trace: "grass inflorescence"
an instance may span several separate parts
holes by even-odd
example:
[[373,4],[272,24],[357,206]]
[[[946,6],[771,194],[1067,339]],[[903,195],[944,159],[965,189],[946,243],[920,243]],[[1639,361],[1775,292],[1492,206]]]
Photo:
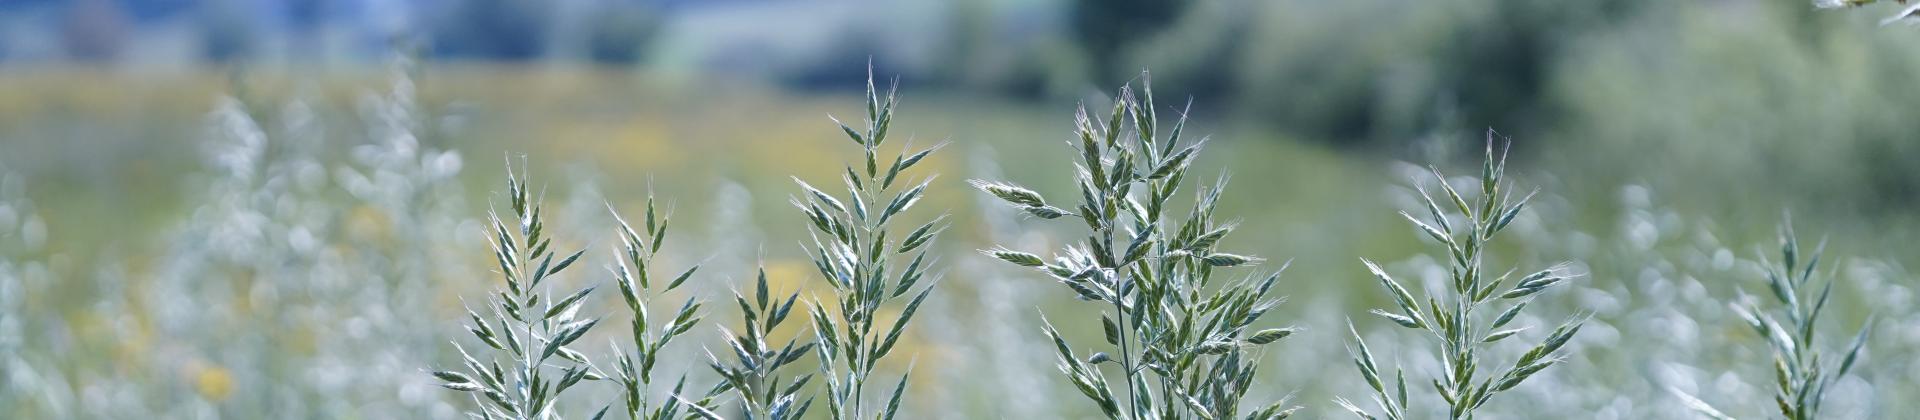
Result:
[[[880,360],[893,352],[913,315],[933,290],[929,275],[933,261],[929,258],[930,242],[945,228],[944,218],[935,218],[909,230],[896,229],[903,215],[924,197],[931,177],[914,184],[901,177],[941,146],[913,150],[910,144],[888,163],[879,156],[894,118],[895,88],[880,92],[869,74],[866,92],[866,123],[858,129],[835,120],[848,138],[862,149],[860,165],[846,165],[843,178],[846,196],[835,196],[796,178],[804,192],[792,202],[804,213],[815,230],[809,253],[816,268],[833,290],[835,301],[831,304],[815,299],[808,307],[816,341],[815,349],[832,419],[893,418],[898,412],[907,383],[907,375],[901,375],[884,407],[867,406],[865,390]],[[881,316],[883,306],[913,295],[890,323]],[[898,260],[913,255],[903,266]]]
[[471,393],[475,402],[474,415],[485,418],[538,419],[555,418],[560,395],[585,379],[601,379],[585,355],[569,347],[598,323],[598,319],[579,317],[578,312],[592,288],[582,289],[555,300],[540,289],[578,260],[584,250],[557,259],[551,238],[544,236],[545,220],[539,200],[530,193],[526,179],[507,172],[512,225],[495,214],[490,215],[491,228],[487,233],[504,284],[488,297],[489,316],[468,310],[470,334],[491,350],[492,357],[478,357],[456,342],[467,372],[443,370],[433,372],[445,388]]
[[0,406],[13,407],[17,410],[38,408],[33,395],[37,385],[31,378],[37,377],[34,355],[28,353],[27,339],[34,326],[25,309],[32,285],[29,277],[44,269],[40,262],[29,259],[29,255],[38,252],[46,235],[44,224],[36,213],[33,203],[25,197],[25,182],[4,167],[0,167],[0,364],[11,372],[6,378],[0,378]]
[[[1397,310],[1372,310],[1374,314],[1400,326],[1429,333],[1438,345],[1434,355],[1441,363],[1443,374],[1431,379],[1431,388],[1446,404],[1446,415],[1453,419],[1472,418],[1474,410],[1489,402],[1494,395],[1512,389],[1541,371],[1565,359],[1559,352],[1583,326],[1583,316],[1567,320],[1504,369],[1484,376],[1480,366],[1493,362],[1484,356],[1495,343],[1517,336],[1530,327],[1510,325],[1536,294],[1572,278],[1563,266],[1550,267],[1510,281],[1513,270],[1497,277],[1487,275],[1483,264],[1488,243],[1524,209],[1531,195],[1514,200],[1509,185],[1501,183],[1506,168],[1504,151],[1496,158],[1490,131],[1477,200],[1471,202],[1434,169],[1434,176],[1445,193],[1443,206],[1422,188],[1419,193],[1430,216],[1424,220],[1405,212],[1401,214],[1424,234],[1445,247],[1449,263],[1449,281],[1442,293],[1427,292],[1424,304],[1376,263],[1362,259],[1369,272],[1389,291]],[[1356,329],[1351,324],[1353,361],[1369,386],[1381,416],[1390,419],[1426,418],[1412,409],[1404,371],[1397,369],[1389,379]],[[1361,418],[1373,419],[1378,417],[1346,399],[1335,402]],[[1506,307],[1496,312],[1490,311],[1499,304]]]
[[[1774,391],[1771,396],[1779,417],[1790,420],[1808,420],[1820,418],[1822,406],[1829,388],[1854,368],[1864,352],[1873,321],[1869,319],[1855,334],[1838,360],[1823,356],[1817,336],[1820,329],[1816,324],[1828,304],[1834,285],[1833,274],[1824,275],[1825,281],[1813,281],[1826,247],[1824,239],[1803,262],[1798,243],[1790,223],[1781,225],[1779,236],[1781,259],[1776,265],[1762,255],[1761,261],[1766,267],[1766,284],[1775,304],[1772,308],[1763,307],[1757,300],[1745,296],[1730,305],[1734,312],[1766,342],[1772,356],[1770,363],[1773,376]],[[1701,415],[1718,419],[1732,418],[1696,397],[1681,393],[1682,399]]]
[[620,289],[623,302],[631,313],[630,332],[633,342],[633,352],[624,351],[616,344],[613,350],[616,355],[613,376],[621,386],[625,412],[629,419],[679,419],[683,412],[692,413],[711,412],[718,389],[691,401],[684,397],[688,380],[687,372],[681,372],[667,397],[655,402],[650,395],[657,363],[675,338],[686,334],[702,321],[699,311],[705,302],[696,297],[689,297],[659,326],[652,325],[652,317],[647,307],[649,303],[682,286],[700,269],[699,265],[690,266],[672,278],[655,278],[656,258],[666,240],[671,218],[658,212],[653,196],[648,194],[642,228],[637,229],[615,211],[613,216],[619,225],[617,235],[620,241],[616,248],[616,266],[610,268]]
[[[765,265],[730,295],[738,322],[711,322],[703,312],[709,302],[685,287],[702,268],[698,264],[668,270],[661,254],[671,224],[648,191],[644,216],[629,219],[607,205],[617,229],[609,270],[631,315],[628,345],[613,339],[611,363],[600,367],[574,345],[596,326],[590,287],[558,295],[556,279],[585,253],[560,253],[524,171],[506,170],[510,215],[490,214],[487,234],[503,283],[487,296],[483,311],[467,310],[471,339],[454,343],[465,369],[431,371],[441,386],[471,395],[474,418],[550,419],[585,411],[636,419],[893,419],[913,410],[946,410],[967,402],[912,403],[907,390],[912,365],[896,362],[913,320],[938,284],[936,239],[949,227],[946,216],[923,217],[913,210],[927,195],[932,178],[913,171],[940,147],[889,144],[896,90],[878,88],[869,74],[862,125],[837,124],[861,155],[843,168],[839,188],[824,189],[796,177],[799,191],[791,201],[804,214],[812,241],[800,247],[828,287],[812,290],[775,290]],[[1137,91],[1131,83],[1118,89],[1109,112],[1096,116],[1079,106],[1072,140],[1075,199],[1057,200],[1009,181],[971,180],[1009,224],[1018,218],[1073,225],[1077,239],[1045,254],[1012,249],[1033,243],[999,234],[985,255],[1057,279],[1092,311],[1072,313],[1052,308],[1033,321],[1043,334],[1021,343],[1016,335],[959,329],[953,333],[1055,360],[1065,382],[1093,403],[1075,408],[1043,398],[1028,413],[1094,409],[1111,419],[1286,419],[1299,412],[1290,397],[1250,399],[1258,381],[1275,376],[1260,367],[1264,349],[1305,329],[1267,323],[1266,317],[1284,300],[1273,293],[1290,261],[1260,275],[1227,274],[1266,260],[1222,247],[1239,226],[1216,215],[1228,178],[1189,187],[1191,168],[1207,141],[1187,138],[1185,109],[1168,127],[1160,125],[1150,80],[1143,75]],[[1431,347],[1412,351],[1435,362],[1414,367],[1433,376],[1409,389],[1406,369],[1382,364],[1356,324],[1348,321],[1348,354],[1369,390],[1370,407],[1339,397],[1325,408],[1369,419],[1476,418],[1509,413],[1487,406],[1499,394],[1540,395],[1613,386],[1586,375],[1530,381],[1548,368],[1585,354],[1571,344],[1590,316],[1575,315],[1548,331],[1534,331],[1533,309],[1561,300],[1541,296],[1578,278],[1572,262],[1530,271],[1489,269],[1494,240],[1513,223],[1523,240],[1539,223],[1514,223],[1534,196],[1515,193],[1505,178],[1507,160],[1490,131],[1475,194],[1431,169],[1435,182],[1415,184],[1418,197],[1402,216],[1439,248],[1445,275],[1410,289],[1372,259],[1360,261],[1393,305],[1370,311],[1391,326],[1420,331]],[[1868,342],[1864,326],[1839,358],[1822,355],[1814,334],[1835,282],[1813,280],[1824,244],[1804,260],[1790,228],[1782,228],[1781,263],[1763,262],[1775,308],[1745,298],[1733,308],[1771,349],[1777,413],[1788,420],[1817,419],[1828,391],[1859,364]],[[1046,315],[1098,321],[1100,341],[1090,346],[1070,340]],[[619,401],[588,404],[567,391],[587,382],[609,387]],[[1712,405],[1675,389],[1679,402],[1710,418],[1728,418]],[[694,373],[678,364],[696,348],[705,349],[706,368]],[[719,341],[697,343],[700,324],[717,324]],[[1580,401],[1633,399],[1633,389]],[[1655,345],[1621,347],[1625,361]],[[1585,303],[1599,313],[1596,329],[1618,314]],[[1008,389],[993,393],[1001,397],[1040,390]],[[1580,369],[1607,368],[1582,356]],[[908,366],[898,378],[880,377],[900,365]],[[1002,302],[985,310],[1007,311],[1014,304]]]
[[[1259,372],[1255,349],[1297,333],[1294,327],[1256,329],[1252,327],[1280,301],[1267,296],[1279,278],[1279,270],[1263,277],[1229,281],[1218,278],[1218,270],[1255,264],[1261,259],[1220,250],[1217,244],[1235,228],[1213,215],[1225,180],[1198,190],[1193,209],[1182,219],[1168,210],[1203,142],[1183,140],[1185,114],[1162,136],[1149,80],[1137,96],[1129,85],[1120,89],[1108,118],[1096,122],[1082,105],[1076,116],[1077,140],[1070,143],[1080,155],[1076,179],[1082,201],[1071,210],[1056,207],[1036,191],[1005,182],[977,180],[972,185],[1041,219],[1078,218],[1089,229],[1087,238],[1060,251],[1051,262],[1035,254],[1001,248],[983,251],[992,257],[1047,273],[1075,292],[1081,300],[1103,303],[1100,319],[1108,349],[1083,356],[1048,322],[1043,329],[1055,345],[1062,373],[1109,418],[1120,419],[1177,418],[1232,418],[1283,419],[1297,410],[1282,399],[1245,411],[1241,403]],[[1102,366],[1115,365],[1122,383],[1112,384]]]
[[759,268],[752,299],[736,291],[734,299],[740,310],[742,329],[738,333],[722,328],[727,352],[731,353],[731,361],[725,361],[709,352],[708,356],[711,367],[722,379],[719,389],[731,389],[738,396],[744,417],[751,419],[782,420],[802,418],[811,408],[814,400],[810,397],[801,399],[811,381],[812,374],[788,378],[782,369],[801,361],[814,350],[815,343],[793,338],[776,348],[769,343],[790,317],[800,294],[797,290],[783,299],[771,294],[765,268]]

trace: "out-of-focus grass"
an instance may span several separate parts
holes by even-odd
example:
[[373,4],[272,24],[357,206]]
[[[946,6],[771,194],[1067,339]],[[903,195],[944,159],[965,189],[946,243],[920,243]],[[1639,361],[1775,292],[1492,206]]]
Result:
[[[793,190],[788,174],[811,180],[835,179],[838,158],[851,146],[825,116],[861,114],[852,94],[796,94],[751,84],[705,83],[674,76],[508,67],[433,67],[418,79],[422,103],[444,134],[422,141],[462,153],[471,215],[484,215],[485,194],[497,194],[503,156],[527,154],[535,170],[550,175],[577,164],[599,174],[598,192],[622,210],[639,208],[649,184],[675,209],[676,225],[703,232],[715,221],[712,197],[723,179],[741,183],[754,195],[750,221],[766,234],[760,247],[776,290],[818,285],[798,251],[803,229],[774,229],[799,222],[784,200]],[[137,283],[169,245],[162,234],[199,205],[186,199],[190,174],[203,169],[204,116],[217,96],[234,89],[251,103],[272,107],[300,94],[320,108],[334,156],[367,140],[354,105],[358,95],[384,87],[385,74],[249,75],[237,86],[218,71],[158,76],[76,70],[0,72],[0,164],[29,178],[29,191],[49,222],[53,270],[79,278],[112,264]],[[1242,216],[1240,230],[1224,245],[1277,261],[1295,259],[1280,288],[1293,300],[1277,309],[1279,318],[1316,321],[1302,312],[1336,307],[1354,315],[1386,303],[1354,261],[1359,254],[1394,262],[1421,252],[1414,233],[1394,218],[1407,169],[1384,156],[1340,150],[1276,135],[1260,123],[1201,119],[1188,132],[1214,136],[1192,174],[1208,179],[1229,167],[1233,178],[1220,213]],[[941,253],[951,259],[971,258],[991,241],[977,218],[965,160],[984,147],[1009,179],[1053,181],[1028,186],[1056,196],[1074,191],[1055,162],[1069,159],[1071,104],[1013,103],[954,92],[906,90],[894,137],[924,145],[949,140],[954,152],[937,154],[922,167],[940,175],[920,207],[952,210],[955,224]],[[1659,172],[1615,173],[1628,163],[1583,159],[1561,143],[1518,138],[1519,152],[1544,159],[1515,159],[1521,189],[1540,186],[1555,197],[1542,205],[1558,206],[1556,228],[1606,238],[1618,228],[1620,184],[1659,180],[1661,202],[1710,223],[1719,240],[1745,255],[1753,244],[1767,244],[1782,207],[1820,207],[1797,197],[1759,196],[1741,203],[1687,199],[1696,194],[1722,198],[1731,191],[1765,191],[1765,186],[1716,184],[1696,179],[1672,179]],[[69,278],[28,310],[57,312],[71,324],[84,363],[134,364],[151,336],[123,336],[89,311],[96,282]],[[1830,231],[1838,253],[1915,264],[1916,255],[1897,251],[1916,235],[1912,216],[1889,215],[1865,221],[1849,213],[1802,212],[1795,218],[1804,231]],[[1300,397],[1316,406],[1342,389],[1291,373],[1263,386],[1278,391],[1305,388]],[[1339,355],[1341,344],[1333,324],[1314,324],[1295,345],[1306,354]],[[221,366],[205,366],[190,378],[145,378],[141,381],[186,381],[204,393],[246,392],[223,388]],[[1603,288],[1635,277],[1640,266],[1594,266],[1587,284]],[[975,289],[965,272],[949,272],[941,286],[946,296],[969,296]],[[911,337],[902,350],[933,360],[958,357]],[[379,229],[382,222],[358,211],[348,213],[348,229]],[[576,188],[558,176],[543,176],[556,203]],[[747,267],[713,267],[713,281],[748,278]],[[1288,358],[1271,371],[1321,372],[1323,368]],[[1056,288],[1042,288],[1041,306],[1059,304],[1072,297]],[[1041,237],[1065,241],[1064,230],[1027,222]],[[1550,251],[1526,250],[1516,254],[1546,261],[1568,258]],[[1099,329],[1093,325],[1062,324],[1070,337]],[[1865,316],[1858,307],[1843,307],[1838,318],[1851,322]],[[449,295],[433,304],[452,315],[459,302]],[[449,289],[475,293],[486,285],[478,279]],[[956,314],[976,310],[966,298],[950,302]],[[1704,280],[1728,291],[1739,278]],[[465,250],[480,264],[484,249]],[[1673,173],[1712,172],[1706,166]],[[713,251],[680,250],[696,257]]]
[[[858,99],[850,95],[798,95],[750,84],[709,84],[623,73],[508,67],[434,67],[418,80],[423,103],[450,135],[423,141],[461,151],[468,163],[463,175],[472,192],[492,192],[501,156],[526,154],[544,169],[584,164],[603,174],[602,193],[617,205],[632,209],[650,184],[675,202],[689,227],[705,225],[705,194],[722,178],[743,182],[759,199],[753,213],[758,225],[773,226],[791,217],[784,203],[789,173],[810,179],[830,179],[835,148],[848,146],[826,119],[826,114],[855,115]],[[31,191],[50,221],[52,251],[81,266],[107,249],[137,269],[154,246],[154,233],[194,206],[180,201],[184,175],[201,166],[202,120],[213,98],[239,87],[243,98],[268,106],[294,95],[309,97],[329,115],[329,141],[351,145],[364,141],[351,107],[356,97],[381,86],[381,73],[315,76],[278,74],[232,77],[217,71],[157,76],[78,70],[0,72],[0,161],[30,177]],[[1195,174],[1212,177],[1231,167],[1233,193],[1222,203],[1227,213],[1246,215],[1233,247],[1254,249],[1269,257],[1339,262],[1359,253],[1389,258],[1418,251],[1400,237],[1403,229],[1377,220],[1395,210],[1385,198],[1393,179],[1383,158],[1278,138],[1258,124],[1201,120],[1192,131],[1214,137]],[[962,149],[989,146],[1011,179],[1066,179],[1038,163],[1063,159],[1071,127],[1059,122],[1070,106],[1012,103],[954,93],[911,92],[900,106],[916,118],[902,120],[897,131],[923,145],[945,140]],[[1586,167],[1549,167],[1536,182],[1573,196],[1577,203],[1605,204],[1618,183],[1637,180],[1606,171],[1613,162],[1585,162]],[[925,205],[968,209],[961,152],[936,155],[926,166],[941,176]],[[1338,264],[1296,264],[1294,294],[1340,293],[1360,276]],[[1769,222],[1792,198],[1756,197],[1753,210],[1720,221],[1734,238],[1765,240]],[[773,231],[764,246],[771,257],[792,257],[799,232]],[[1553,143],[1521,138],[1521,153],[1553,156]],[[1597,225],[1613,219],[1603,206],[1597,211],[1575,225]],[[1839,222],[1840,233],[1873,232],[1871,227]],[[979,243],[977,232],[961,229],[962,247]],[[1604,174],[1609,186],[1582,183],[1588,174]],[[1071,185],[1039,185],[1042,191],[1071,191]],[[57,298],[84,299],[84,289]],[[960,212],[958,222],[967,227],[971,215]],[[550,185],[555,194],[565,194],[566,185]],[[1690,203],[1719,211],[1715,203]],[[1899,229],[1877,233],[1905,236]]]
[[[470,163],[464,177],[482,190],[499,171],[491,162],[504,155],[530,153],[535,161],[590,165],[605,174],[605,194],[617,202],[638,198],[650,179],[667,197],[696,197],[718,177],[740,180],[757,192],[774,193],[787,182],[779,173],[824,178],[833,166],[821,165],[844,140],[823,123],[828,113],[853,114],[853,96],[781,94],[767,86],[694,82],[678,77],[654,77],[586,70],[467,66],[433,68],[420,79],[422,101],[454,135],[426,141],[460,150]],[[43,69],[0,72],[0,161],[31,178],[35,198],[46,208],[57,232],[54,248],[74,252],[143,237],[190,203],[179,203],[180,175],[200,166],[202,120],[213,99],[239,85],[243,96],[268,106],[296,94],[309,97],[331,114],[330,141],[351,144],[359,137],[350,108],[357,96],[381,86],[381,72],[320,76],[293,74],[247,75],[237,85],[219,71],[169,75],[134,75],[95,70]],[[1203,174],[1233,167],[1236,189],[1247,190],[1224,205],[1255,210],[1245,224],[1284,237],[1349,238],[1372,223],[1338,216],[1380,204],[1377,193],[1390,182],[1380,157],[1339,152],[1282,138],[1254,123],[1203,121],[1196,131],[1213,135],[1218,157],[1200,162]],[[989,145],[1013,177],[1046,179],[1032,163],[1063,156],[1069,127],[1045,117],[1067,112],[1069,106],[1014,103],[953,93],[915,92],[902,103],[920,117],[900,123],[921,145],[950,139],[959,148]],[[1661,173],[1619,174],[1608,168],[1633,166],[1634,162],[1588,162],[1555,153],[1581,151],[1534,139],[1521,139],[1521,153],[1550,156],[1549,182],[1591,193],[1609,193],[1619,182],[1643,182]],[[1777,215],[1779,207],[1798,205],[1791,197],[1761,197],[1741,225]],[[940,155],[931,163],[950,186],[958,186],[958,157]],[[957,205],[958,188],[935,190],[939,205]],[[757,215],[774,218],[782,210],[763,199]],[[1676,188],[1702,187],[1682,180],[1662,180]],[[1603,186],[1576,178],[1604,174]],[[1067,190],[1069,185],[1041,185],[1052,190]],[[1714,168],[1682,168],[1691,173]]]

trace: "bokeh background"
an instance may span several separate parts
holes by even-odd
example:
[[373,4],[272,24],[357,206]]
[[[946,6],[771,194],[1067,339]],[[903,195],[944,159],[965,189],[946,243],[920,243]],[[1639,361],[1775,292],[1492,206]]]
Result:
[[[1388,301],[1356,260],[1363,255],[1418,283],[1441,282],[1442,261],[1394,212],[1412,208],[1427,165],[1470,176],[1489,127],[1510,138],[1519,186],[1542,191],[1532,212],[1520,218],[1495,264],[1533,267],[1568,260],[1587,277],[1547,299],[1534,324],[1591,312],[1571,359],[1490,408],[1490,418],[1690,418],[1669,390],[1692,393],[1743,419],[1771,411],[1765,348],[1726,308],[1764,285],[1758,259],[1777,252],[1776,229],[1789,215],[1806,246],[1825,238],[1836,294],[1824,329],[1833,352],[1870,316],[1877,316],[1868,364],[1838,383],[1827,404],[1834,418],[1899,418],[1920,408],[1920,318],[1912,266],[1920,261],[1920,31],[1879,22],[1899,5],[1823,11],[1802,0],[1345,0],[925,0],[888,2],[839,0],[0,0],[0,418],[454,418],[469,403],[420,371],[451,364],[462,303],[495,286],[479,221],[499,198],[506,161],[524,159],[551,208],[557,235],[599,267],[613,238],[605,205],[636,212],[649,189],[673,205],[677,239],[664,253],[674,266],[706,263],[690,293],[719,299],[765,264],[780,289],[822,290],[797,246],[807,229],[786,199],[797,190],[787,176],[829,181],[855,153],[826,115],[857,116],[867,71],[898,80],[902,99],[894,132],[922,145],[951,142],[925,165],[940,173],[923,208],[945,209],[955,224],[939,245],[946,274],[891,372],[914,366],[911,418],[1086,418],[1099,413],[1057,376],[1038,318],[1042,310],[1082,343],[1098,342],[1094,309],[1037,273],[1009,269],[972,251],[996,244],[1037,252],[1072,239],[1072,226],[1025,219],[964,186],[965,178],[1010,179],[1052,194],[1071,194],[1068,147],[1075,103],[1105,106],[1108,91],[1150,78],[1164,110],[1191,102],[1192,132],[1211,136],[1198,173],[1233,175],[1220,213],[1241,221],[1226,247],[1272,260],[1247,275],[1293,260],[1280,287],[1291,299],[1270,319],[1309,330],[1265,351],[1259,396],[1295,398],[1309,419],[1341,415],[1330,399],[1365,395],[1346,358],[1344,324],[1350,317],[1383,357],[1429,373],[1423,341],[1364,313]],[[707,379],[698,346],[719,343],[706,327],[665,368]],[[614,399],[609,386],[573,397],[569,408],[582,415]],[[616,298],[602,293],[589,308],[618,319]],[[596,270],[578,270],[571,285],[608,283]],[[620,338],[609,327],[590,340]]]

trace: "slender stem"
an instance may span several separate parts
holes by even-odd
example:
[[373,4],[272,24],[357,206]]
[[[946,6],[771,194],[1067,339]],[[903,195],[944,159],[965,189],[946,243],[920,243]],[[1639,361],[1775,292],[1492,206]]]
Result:
[[853,414],[852,418],[856,420],[862,418],[861,413],[861,401],[864,395],[865,375],[860,375],[856,374],[854,381],[854,391],[852,396],[853,404]]
[[[867,211],[865,203],[885,203],[881,199],[886,189],[880,185],[881,180],[877,174],[865,173],[857,191],[851,193],[866,196],[854,205],[862,207],[853,211],[869,214],[864,220],[856,220],[851,224],[857,227],[852,244],[858,263],[854,269],[858,275],[869,272],[878,261],[869,260],[871,249],[859,249],[863,246],[884,246],[867,243],[875,236],[875,232],[885,230],[879,219]],[[866,377],[875,363],[875,354],[870,353],[866,345],[859,348],[848,348],[853,357],[848,369],[851,390],[851,419],[861,419]],[[855,308],[841,308],[842,319],[858,338],[860,343],[872,343],[873,314],[868,313],[856,318],[851,311],[860,311],[871,303],[877,303],[883,297],[865,295],[863,284],[848,284],[849,292],[856,297]],[[865,148],[866,155],[874,155],[877,149],[868,142]],[[872,139],[874,131],[869,129],[867,138]],[[882,271],[872,275],[884,275]],[[864,321],[854,319],[864,317]]]
[[[1472,213],[1468,213],[1471,237],[1467,240],[1466,265],[1457,269],[1453,296],[1455,332],[1444,340],[1449,348],[1446,353],[1448,366],[1463,366],[1471,351],[1478,346],[1478,341],[1473,339],[1475,326],[1471,314],[1476,304],[1473,300],[1474,289],[1479,282],[1482,247],[1479,242],[1489,234],[1485,231],[1490,228],[1480,222],[1485,217],[1475,217]],[[1456,372],[1451,379],[1451,391],[1456,397],[1448,417],[1456,420],[1473,417],[1471,412],[1474,399],[1483,398],[1476,396],[1469,398],[1465,393],[1472,391],[1473,376],[1464,376]]]
[[1130,415],[1134,418],[1139,418],[1139,411],[1135,394],[1135,377],[1136,373],[1134,369],[1133,356],[1130,349],[1128,337],[1131,333],[1126,324],[1128,316],[1123,303],[1125,296],[1121,291],[1120,285],[1126,281],[1124,274],[1115,274],[1120,281],[1115,282],[1115,297],[1113,301],[1116,312],[1121,350],[1121,361],[1127,384],[1128,405]]
[[755,375],[750,380],[748,384],[748,395],[745,400],[752,418],[770,418],[766,401],[756,401],[758,395],[763,395],[761,391],[765,386],[765,380],[768,375],[764,362],[761,367],[755,369]]
[[[1137,398],[1135,394],[1136,372],[1128,337],[1132,332],[1127,325],[1128,313],[1124,304],[1126,286],[1128,277],[1125,267],[1113,267],[1115,271],[1115,281],[1112,286],[1114,298],[1110,301],[1114,304],[1117,318],[1116,322],[1119,333],[1121,356],[1120,360],[1124,371],[1126,381],[1129,413],[1130,418],[1140,418]],[[1113,221],[1109,221],[1101,230],[1103,238],[1108,245],[1109,260],[1117,261],[1125,255],[1116,258],[1112,256]]]
[[[849,367],[852,381],[852,419],[857,420],[861,418],[867,367],[874,365],[873,354],[866,352],[866,346],[849,350],[855,352],[855,364]],[[874,231],[883,229],[878,220],[869,213],[868,220],[856,224],[862,228],[855,235],[853,242],[856,247],[867,243],[873,236]],[[861,189],[867,196],[862,202],[878,203],[883,191],[875,191],[869,190],[878,180],[875,174],[868,173]],[[870,333],[874,314],[864,315],[865,321],[859,323],[858,333],[861,343],[871,343]],[[869,269],[866,265],[876,263],[867,259],[871,250],[855,249],[856,258],[865,262],[861,267],[855,267],[856,273]],[[876,297],[863,295],[864,285],[851,285],[854,289],[855,296],[862,296],[862,300]],[[875,149],[869,142],[866,151],[867,155],[875,155]],[[849,326],[855,321],[848,318]],[[870,140],[872,131],[868,131]],[[846,308],[842,308],[844,317]],[[858,305],[866,306],[863,302]]]
[[[521,349],[520,354],[517,358],[520,364],[521,381],[531,382],[534,376],[533,372],[537,367],[532,355],[535,332],[535,325],[526,320],[526,311],[522,310],[515,313],[514,318],[524,327],[525,333],[524,338],[521,342]],[[516,408],[519,418],[528,419],[533,413],[528,411],[532,402],[531,395],[526,391],[515,392],[515,397],[519,400]],[[521,286],[521,293],[515,293],[512,299],[517,300],[523,300],[525,292],[531,285]],[[518,266],[523,267],[530,263],[529,258],[523,254],[519,259]],[[514,271],[519,271],[517,267]]]

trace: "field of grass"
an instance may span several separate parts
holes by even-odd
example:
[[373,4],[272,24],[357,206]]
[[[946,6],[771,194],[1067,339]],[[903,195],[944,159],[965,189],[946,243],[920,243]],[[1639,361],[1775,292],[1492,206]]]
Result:
[[[687,295],[707,299],[710,322],[734,322],[730,291],[750,291],[759,264],[773,290],[832,297],[805,253],[811,227],[788,199],[802,194],[790,177],[837,187],[841,163],[859,155],[827,115],[851,122],[864,114],[858,94],[784,92],[771,87],[658,76],[531,68],[435,67],[417,76],[417,108],[390,92],[391,75],[246,75],[235,82],[215,71],[150,78],[49,68],[0,73],[0,168],[18,180],[18,203],[30,203],[46,234],[24,235],[24,221],[1,227],[9,346],[0,359],[0,417],[129,418],[148,412],[173,417],[450,418],[475,406],[419,369],[457,366],[456,326],[496,282],[487,245],[487,210],[507,214],[506,163],[524,164],[560,249],[588,251],[551,294],[598,285],[580,311],[610,320],[582,340],[598,362],[608,340],[627,341],[625,312],[604,266],[615,264],[613,207],[632,220],[652,193],[672,216],[675,240],[659,254],[667,273],[702,263],[701,274],[654,306],[653,314],[670,314]],[[1578,139],[1515,139],[1508,179],[1518,191],[1540,191],[1488,253],[1487,267],[1544,267],[1561,262],[1576,277],[1533,303],[1518,341],[1537,342],[1562,318],[1591,316],[1560,364],[1489,404],[1481,418],[1694,418],[1674,390],[1698,396],[1736,418],[1771,415],[1773,382],[1766,342],[1728,308],[1742,293],[1770,299],[1760,258],[1779,258],[1775,230],[1788,210],[1805,249],[1822,240],[1836,286],[1820,325],[1824,357],[1837,358],[1856,327],[1875,316],[1865,361],[1833,384],[1825,418],[1893,418],[1916,407],[1920,368],[1907,351],[1920,343],[1911,246],[1920,236],[1912,213],[1817,201],[1763,185],[1725,185],[1706,168],[1625,172],[1641,165],[1591,158]],[[1046,274],[1004,266],[975,251],[1001,245],[1036,253],[1080,240],[1076,220],[1046,221],[1009,211],[965,183],[974,178],[1014,180],[1051,198],[1075,197],[1073,104],[1022,103],[907,87],[885,151],[950,143],[914,169],[934,177],[914,213],[947,216],[951,226],[933,246],[941,280],[874,388],[891,388],[898,373],[913,369],[904,418],[1089,418],[1101,415],[1058,374],[1036,308],[1075,344],[1101,342],[1097,316],[1053,316],[1087,309]],[[1334,397],[1365,401],[1368,386],[1349,364],[1349,321],[1381,360],[1423,379],[1443,370],[1416,349],[1429,342],[1366,312],[1396,304],[1358,259],[1368,257],[1413,289],[1443,290],[1448,271],[1443,249],[1396,214],[1427,212],[1413,186],[1435,191],[1425,164],[1455,175],[1453,185],[1478,185],[1478,132],[1434,137],[1432,152],[1346,150],[1286,137],[1259,123],[1195,116],[1186,135],[1211,137],[1188,171],[1193,186],[1231,174],[1217,217],[1238,227],[1219,247],[1265,258],[1253,273],[1289,265],[1275,288],[1274,324],[1304,327],[1279,345],[1248,350],[1263,363],[1249,400],[1269,401],[1291,394],[1307,419],[1346,415]],[[690,372],[701,390],[714,381],[700,346],[721,354],[721,332],[705,325],[676,342],[682,351],[662,356],[663,376]],[[618,399],[613,386],[581,385],[564,412],[581,418]],[[1416,378],[1415,419],[1444,405]],[[234,135],[233,118],[249,116],[265,139]],[[1525,345],[1504,341],[1489,354],[1512,357]],[[1190,188],[1173,200],[1176,210],[1191,206]],[[222,95],[240,99],[223,114]]]

